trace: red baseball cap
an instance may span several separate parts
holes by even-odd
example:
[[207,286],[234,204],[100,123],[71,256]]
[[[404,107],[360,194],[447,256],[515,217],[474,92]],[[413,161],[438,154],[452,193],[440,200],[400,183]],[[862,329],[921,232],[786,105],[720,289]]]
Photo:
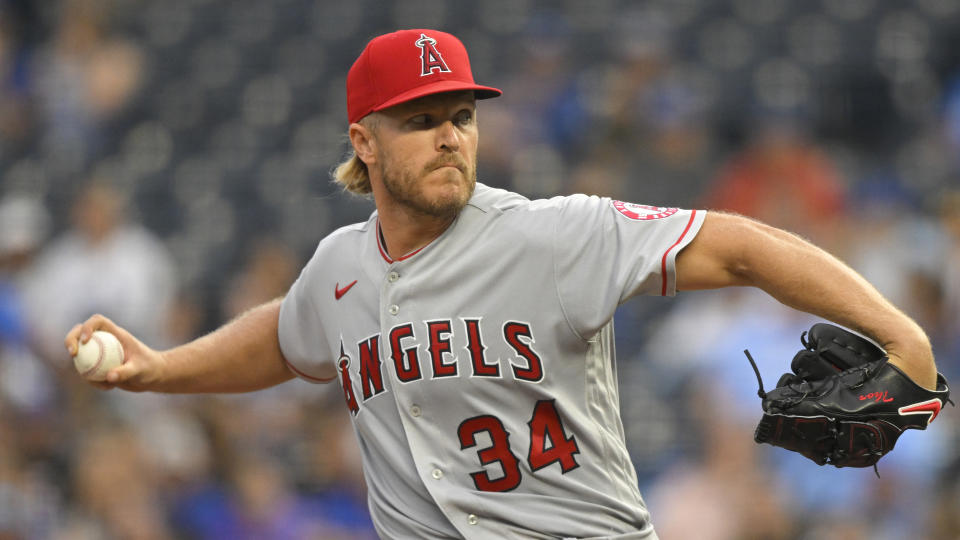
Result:
[[495,88],[478,85],[474,82],[467,52],[463,44],[453,35],[440,31],[425,29],[408,29],[382,35],[371,40],[351,68],[347,77],[347,109],[349,122],[354,123],[370,113],[430,94],[452,91],[473,90],[478,100],[500,96],[502,91]]

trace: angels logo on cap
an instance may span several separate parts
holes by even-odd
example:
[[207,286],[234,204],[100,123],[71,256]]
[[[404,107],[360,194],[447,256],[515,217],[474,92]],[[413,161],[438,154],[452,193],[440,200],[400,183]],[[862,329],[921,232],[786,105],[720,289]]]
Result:
[[432,74],[434,70],[441,72],[449,72],[451,71],[443,60],[442,56],[437,50],[435,46],[437,41],[421,32],[420,37],[415,43],[421,50],[421,76],[426,76]]
[[611,202],[614,208],[622,215],[632,220],[641,221],[660,219],[670,216],[678,212],[678,208],[658,207],[615,200]]

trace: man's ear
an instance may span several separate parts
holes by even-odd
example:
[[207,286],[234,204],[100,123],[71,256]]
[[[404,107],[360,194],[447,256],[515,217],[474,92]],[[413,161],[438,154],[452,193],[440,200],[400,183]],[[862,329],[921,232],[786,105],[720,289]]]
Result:
[[371,129],[360,123],[352,123],[349,127],[348,134],[356,156],[368,166],[375,162],[376,151],[376,142]]

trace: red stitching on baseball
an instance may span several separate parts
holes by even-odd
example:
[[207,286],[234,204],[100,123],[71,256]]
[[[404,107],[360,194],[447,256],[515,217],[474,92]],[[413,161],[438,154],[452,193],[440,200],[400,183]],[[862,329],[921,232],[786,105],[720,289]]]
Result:
[[91,340],[95,340],[99,346],[99,352],[97,360],[93,366],[90,369],[83,373],[83,376],[86,377],[96,371],[102,363],[105,353],[105,347],[101,339],[96,335],[91,335]]

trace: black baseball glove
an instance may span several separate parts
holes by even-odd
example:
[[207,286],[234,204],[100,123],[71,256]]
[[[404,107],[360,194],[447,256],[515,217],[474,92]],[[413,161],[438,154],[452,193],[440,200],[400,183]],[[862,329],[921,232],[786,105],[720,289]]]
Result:
[[930,391],[916,384],[898,368],[889,363],[885,352],[870,342],[837,326],[820,322],[800,337],[805,348],[797,353],[791,364],[792,373],[786,373],[779,380],[776,388],[767,393],[763,391],[759,371],[749,353],[745,351],[757,375],[764,414],[755,432],[755,440],[798,452],[820,465],[829,464],[839,467],[873,467],[881,457],[893,449],[898,438],[905,429],[925,429],[949,400],[949,389],[943,376],[938,374],[936,391]]

